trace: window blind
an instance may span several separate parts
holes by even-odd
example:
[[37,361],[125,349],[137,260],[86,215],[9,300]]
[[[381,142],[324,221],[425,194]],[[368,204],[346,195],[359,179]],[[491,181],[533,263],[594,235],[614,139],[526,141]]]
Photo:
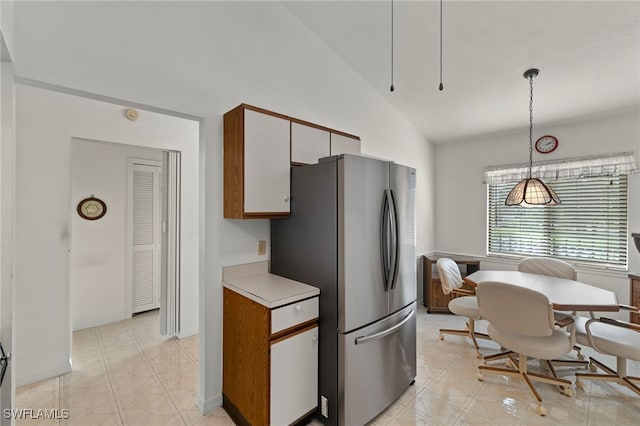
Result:
[[556,206],[541,208],[527,208],[504,206],[504,200],[517,181],[488,183],[488,253],[505,254],[547,256],[610,267],[627,268],[627,193],[628,179],[626,174],[618,176],[595,176],[553,181],[550,184],[559,196],[562,203]]
[[[633,152],[623,152],[603,155],[536,162],[531,169],[532,176],[540,178],[546,182],[553,182],[557,180],[597,176],[614,176],[638,172],[638,167]],[[517,165],[508,165],[487,167],[484,173],[483,182],[491,184],[496,183],[518,181],[529,177],[529,164],[519,164]]]

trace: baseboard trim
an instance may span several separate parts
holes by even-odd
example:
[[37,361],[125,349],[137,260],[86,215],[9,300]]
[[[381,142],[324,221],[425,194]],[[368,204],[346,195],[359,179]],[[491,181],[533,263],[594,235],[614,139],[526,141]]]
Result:
[[16,377],[16,388],[23,386],[28,385],[44,380],[56,377],[68,373],[72,371],[71,364],[68,362],[60,366],[59,367],[44,371],[42,371],[19,377]]
[[125,315],[118,315],[113,317],[107,318],[103,318],[95,320],[81,321],[73,325],[73,332],[80,330],[88,328],[97,327],[108,324],[121,321],[128,319]]
[[225,411],[236,425],[243,426],[251,426],[251,424],[244,416],[235,404],[232,402],[223,393],[223,406]]
[[180,339],[192,336],[200,333],[198,329],[191,329],[193,330],[184,331],[180,331],[177,335],[178,338]]
[[205,401],[200,394],[197,399],[196,404],[203,416],[205,416],[222,407],[223,401],[222,394],[217,394]]

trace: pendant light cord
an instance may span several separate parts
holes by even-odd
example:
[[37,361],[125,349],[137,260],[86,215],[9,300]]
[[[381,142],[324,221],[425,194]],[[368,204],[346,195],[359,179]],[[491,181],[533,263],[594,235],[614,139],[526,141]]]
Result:
[[443,48],[442,50],[443,40],[443,0],[440,0],[440,77],[439,90],[441,91],[443,90],[442,75],[442,54]]
[[391,0],[391,80],[390,91],[394,93],[394,2],[395,1]]
[[533,75],[529,75],[530,86],[530,90],[529,117],[530,115],[529,132],[529,178],[532,178],[532,170],[533,136],[533,79]]

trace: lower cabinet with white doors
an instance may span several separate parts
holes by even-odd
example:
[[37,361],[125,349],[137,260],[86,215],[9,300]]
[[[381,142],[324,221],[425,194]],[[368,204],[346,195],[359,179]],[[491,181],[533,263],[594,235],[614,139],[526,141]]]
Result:
[[281,340],[271,344],[270,387],[270,419],[271,425],[282,425],[289,424],[314,410],[317,405],[318,367],[318,328],[316,323],[312,328],[290,336],[286,336]]
[[226,277],[223,269],[223,407],[238,425],[287,425],[305,423],[317,407],[318,363],[318,289],[314,287],[268,273]]

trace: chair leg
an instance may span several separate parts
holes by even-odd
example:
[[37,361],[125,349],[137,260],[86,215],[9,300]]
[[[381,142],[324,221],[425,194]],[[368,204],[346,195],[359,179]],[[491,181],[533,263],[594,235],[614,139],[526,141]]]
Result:
[[475,335],[475,324],[473,320],[469,319],[466,324],[466,325],[468,332],[469,337],[470,337],[475,348],[477,353],[479,353],[479,347],[476,340]]
[[444,339],[444,334],[449,334],[456,335],[465,336],[470,338],[476,350],[476,356],[481,359],[482,355],[480,352],[478,344],[476,338],[491,340],[491,339],[487,334],[483,333],[475,332],[475,323],[473,319],[468,319],[465,330],[451,329],[439,329],[439,339],[442,340]]
[[468,336],[469,332],[465,330],[447,329],[441,329],[439,330],[440,336],[440,340],[443,340],[444,337],[443,334],[448,334],[464,336]]
[[469,335],[471,339],[476,350],[476,358],[482,358],[482,355],[480,351],[476,338],[489,339],[490,341],[490,337],[487,334],[481,333],[475,331],[475,321],[472,319],[468,319],[467,323],[467,327]]
[[514,352],[506,350],[508,351],[505,351],[501,352],[491,355],[485,356],[483,357],[483,361],[485,364],[496,360],[505,358],[512,354]]
[[571,381],[555,377],[551,377],[538,374],[534,373],[527,373],[527,374],[531,380],[546,383],[557,386],[560,392],[561,393],[567,396],[572,396],[571,385]]
[[550,361],[557,366],[569,366],[576,367],[580,366],[586,368],[589,366],[589,361],[585,360],[571,360],[559,359],[555,359]]
[[590,357],[590,361],[593,365],[610,374],[618,375],[617,371],[614,370],[605,365],[596,359],[592,357]]
[[[557,359],[551,360],[546,362],[547,369],[552,370],[552,365],[558,367],[560,366],[581,367],[587,368],[590,364],[588,360],[584,360],[584,356],[580,355],[578,360],[566,359]],[[579,351],[582,349],[578,346],[574,346],[573,349]]]
[[640,395],[640,386],[639,386],[632,382],[640,382],[640,377],[625,376],[627,377],[623,377],[624,383],[632,390],[639,395]]
[[529,389],[534,396],[538,402],[540,406],[542,402],[542,399],[537,390],[530,379],[530,375],[526,373],[521,373],[522,377],[524,380]]
[[593,370],[596,372],[598,368],[609,374],[583,373],[576,373],[576,387],[580,389],[584,389],[583,379],[589,380],[600,381],[615,382],[621,385],[626,386],[640,396],[640,387],[633,382],[640,382],[640,377],[626,376],[626,358],[617,357],[617,363],[618,371],[614,370],[603,364],[594,358],[590,356],[591,367],[597,367]]
[[582,348],[580,346],[576,345],[574,345],[573,348],[577,353],[577,358],[581,361],[585,360],[585,358],[581,351],[582,351]]
[[525,372],[521,372],[521,376],[525,382],[530,391],[536,399],[538,403],[537,410],[540,415],[546,415],[546,411],[545,411],[543,406],[542,405],[542,399],[530,379],[527,373]]
[[[573,349],[577,352],[577,356],[578,360],[583,361],[585,360],[585,358],[581,351],[582,351],[582,348],[579,346],[574,344]],[[575,317],[577,315],[577,311],[573,311],[571,315]],[[595,316],[592,311],[591,313],[590,311],[590,316],[591,318],[595,318]]]
[[553,376],[557,378],[557,375],[553,366],[552,362],[549,360],[545,360],[545,362],[547,366],[547,368]]
[[569,380],[532,373],[527,372],[527,357],[521,354],[518,355],[518,359],[515,358],[515,354],[511,353],[509,356],[510,362],[514,368],[506,368],[484,365],[478,365],[478,380],[484,380],[483,372],[513,377],[518,377],[522,378],[537,402],[536,412],[543,416],[547,414],[542,404],[542,398],[533,384],[533,381],[547,383],[561,387],[563,395],[571,396],[571,383]]

